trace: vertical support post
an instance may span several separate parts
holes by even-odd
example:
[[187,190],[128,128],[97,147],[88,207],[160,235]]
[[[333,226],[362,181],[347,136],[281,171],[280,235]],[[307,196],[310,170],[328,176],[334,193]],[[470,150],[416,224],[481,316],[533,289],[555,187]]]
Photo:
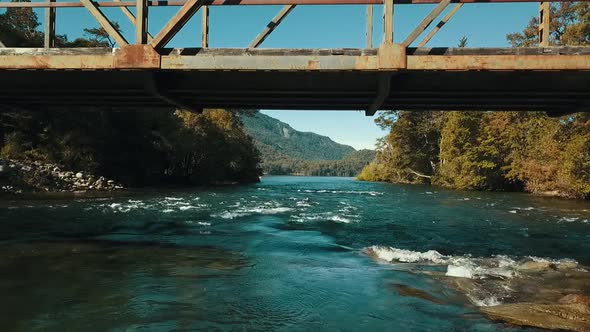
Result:
[[550,2],[541,2],[540,6],[539,25],[539,47],[549,47],[550,31]]
[[136,0],[136,15],[135,19],[136,41],[136,45],[143,45],[147,44],[148,38],[148,0]]
[[393,44],[393,24],[394,4],[393,0],[384,0],[384,44]]
[[202,9],[202,43],[201,41],[202,48],[208,48],[209,46],[209,6],[203,6]]
[[[45,48],[51,48],[55,47],[55,31],[56,11],[56,7],[47,7],[45,10],[45,22],[44,45]],[[55,2],[55,0],[49,0],[50,3]]]
[[366,48],[372,48],[373,46],[372,39],[373,41],[373,5],[368,5],[367,8],[367,17],[366,38]]

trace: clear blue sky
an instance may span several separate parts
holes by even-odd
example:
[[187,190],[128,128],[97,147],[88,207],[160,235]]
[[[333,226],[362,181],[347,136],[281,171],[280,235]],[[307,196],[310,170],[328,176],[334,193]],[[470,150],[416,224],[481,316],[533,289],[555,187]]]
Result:
[[[265,42],[262,47],[311,48],[350,47],[356,48],[365,46],[365,6],[300,6],[293,11]],[[455,46],[462,36],[468,36],[470,47],[498,47],[507,46],[505,37],[508,32],[521,31],[531,17],[538,14],[538,3],[523,4],[465,4],[450,22],[432,40],[428,46]],[[296,129],[326,135],[339,142],[351,145],[357,148],[373,148],[376,139],[385,135],[374,123],[372,118],[366,118],[362,112],[327,111],[323,112],[299,111],[263,111],[267,114],[288,123]],[[282,6],[229,6],[225,7],[212,7],[210,15],[210,47],[246,47]],[[397,5],[395,15],[394,39],[398,42],[405,38],[433,7],[433,5]],[[65,34],[71,39],[80,36],[84,27],[99,25],[84,9],[68,9],[58,9],[57,34]],[[200,47],[200,12],[191,20],[169,45],[176,47]],[[178,8],[155,7],[151,9],[149,26],[151,34],[156,34]],[[133,41],[133,27],[117,8],[105,8],[106,15],[120,23],[127,39]],[[375,46],[382,40],[381,6],[376,6],[374,41]],[[38,11],[39,18],[43,20],[43,11]]]

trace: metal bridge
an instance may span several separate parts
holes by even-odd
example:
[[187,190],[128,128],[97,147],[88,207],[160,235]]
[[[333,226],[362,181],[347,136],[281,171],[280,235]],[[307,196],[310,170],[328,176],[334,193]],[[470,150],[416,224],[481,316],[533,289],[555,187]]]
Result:
[[[346,110],[365,110],[368,116],[379,110],[543,110],[555,115],[590,110],[590,47],[549,47],[549,2],[540,3],[539,47],[530,48],[427,48],[427,43],[462,7],[472,3],[535,2],[531,0],[191,0],[181,1],[139,0],[133,1],[117,0],[103,1],[81,0],[71,2],[51,0],[40,2],[0,2],[0,8],[19,7],[45,8],[45,48],[12,48],[0,41],[0,105],[24,109],[98,109],[179,108],[197,111],[207,108]],[[364,49],[267,49],[259,47],[278,25],[299,5],[336,5],[365,5],[367,9],[367,43]],[[247,48],[209,48],[209,6],[253,6],[257,5],[285,5]],[[56,8],[84,7],[117,44],[119,48],[55,48]],[[394,7],[413,4],[437,4],[434,8],[401,43],[394,43],[393,34]],[[199,48],[166,49],[167,44],[199,10],[202,14],[202,41]],[[135,27],[135,42],[130,44],[101,10],[105,7],[119,7]],[[179,10],[160,31],[152,35],[148,29],[148,11],[153,15],[159,6],[177,6]],[[375,5],[384,6],[383,43],[373,46],[373,13]],[[434,22],[438,22],[423,39],[419,39]],[[440,21],[436,21],[449,6],[454,6]]]

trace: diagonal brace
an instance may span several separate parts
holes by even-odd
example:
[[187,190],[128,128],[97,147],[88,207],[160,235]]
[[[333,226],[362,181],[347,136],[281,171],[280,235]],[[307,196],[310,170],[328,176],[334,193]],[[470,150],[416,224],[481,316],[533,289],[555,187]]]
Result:
[[129,44],[126,40],[106,17],[94,2],[90,0],[79,0],[84,6],[98,22],[101,26],[108,34],[108,35],[112,37],[119,46],[125,46]]
[[286,5],[281,10],[268,24],[266,28],[255,38],[249,46],[249,48],[256,48],[260,46],[265,40],[284,19],[297,5]]
[[451,2],[451,0],[441,0],[439,3],[424,19],[404,41],[402,44],[406,47],[409,47],[428,27],[446,8]]
[[1,39],[0,41],[0,48],[5,48],[6,46],[2,41]]
[[156,49],[160,48],[165,46],[191,18],[208,0],[187,0],[185,3],[177,13],[163,28],[154,38],[151,42],[151,45]]
[[424,47],[434,36],[437,32],[441,30],[442,28],[455,14],[463,5],[463,3],[460,3],[455,5],[453,9],[444,17],[428,35],[419,43],[418,48]]

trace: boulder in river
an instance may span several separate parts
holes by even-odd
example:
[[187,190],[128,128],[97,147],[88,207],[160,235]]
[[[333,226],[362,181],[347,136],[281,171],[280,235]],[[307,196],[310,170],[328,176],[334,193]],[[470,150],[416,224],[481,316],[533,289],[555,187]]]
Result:
[[492,319],[506,322],[514,325],[534,327],[555,330],[564,330],[590,332],[590,307],[583,304],[547,304],[525,303],[518,303],[484,307],[480,308],[481,312],[487,315]]

